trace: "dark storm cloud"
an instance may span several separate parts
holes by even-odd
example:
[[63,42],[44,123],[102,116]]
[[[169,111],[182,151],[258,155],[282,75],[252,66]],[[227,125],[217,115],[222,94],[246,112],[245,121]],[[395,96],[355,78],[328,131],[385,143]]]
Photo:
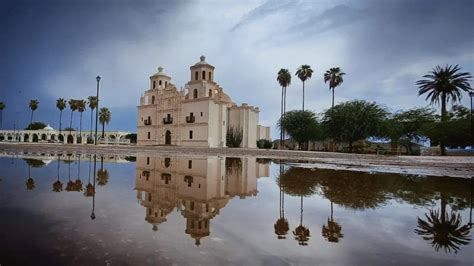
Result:
[[[112,128],[135,129],[136,106],[140,96],[148,84],[148,78],[161,64],[172,77],[178,88],[184,86],[189,76],[189,66],[197,61],[201,54],[206,54],[208,62],[216,66],[216,80],[237,103],[246,102],[261,107],[260,118],[263,124],[274,126],[278,116],[278,85],[275,77],[279,68],[286,67],[293,73],[300,64],[310,64],[315,71],[312,79],[307,82],[306,106],[318,113],[330,106],[330,94],[321,76],[328,67],[339,66],[347,73],[343,85],[336,90],[336,102],[354,99],[375,100],[395,110],[427,105],[423,97],[418,97],[415,81],[438,64],[460,64],[464,71],[474,72],[473,1],[463,0],[446,1],[440,0],[359,0],[288,0],[171,1],[13,1],[0,3],[0,57],[0,100],[17,107],[5,109],[5,125],[11,127],[15,117],[27,124],[28,110],[27,103],[30,98],[37,98],[41,101],[36,120],[51,121],[54,127],[57,114],[53,104],[56,97],[84,97],[95,93],[95,75],[102,75],[104,104],[112,108]],[[287,100],[289,110],[301,107],[301,83],[294,77]]]

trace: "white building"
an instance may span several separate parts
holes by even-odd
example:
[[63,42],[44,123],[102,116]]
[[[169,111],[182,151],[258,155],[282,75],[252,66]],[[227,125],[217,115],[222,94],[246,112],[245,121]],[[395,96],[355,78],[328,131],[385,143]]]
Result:
[[150,77],[150,87],[141,98],[138,108],[138,128],[137,141],[138,145],[172,145],[214,147],[227,147],[226,138],[227,132],[230,127],[242,132],[242,140],[241,147],[255,148],[257,139],[270,139],[270,129],[259,125],[259,108],[244,104],[237,106],[218,84],[214,80],[214,67],[205,61],[205,57],[201,56],[200,61],[194,65],[190,67],[190,80],[182,90],[178,90],[175,85],[171,83],[171,77],[163,72],[163,68],[158,68],[158,72]]

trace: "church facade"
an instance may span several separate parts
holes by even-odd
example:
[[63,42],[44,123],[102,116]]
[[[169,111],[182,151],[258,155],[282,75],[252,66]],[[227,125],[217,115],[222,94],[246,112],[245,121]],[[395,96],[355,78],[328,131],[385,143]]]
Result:
[[162,67],[158,68],[158,72],[150,77],[150,86],[141,97],[138,108],[137,145],[171,145],[205,147],[227,147],[226,139],[229,128],[234,132],[241,132],[242,140],[240,147],[249,148],[255,148],[258,139],[270,139],[270,128],[259,125],[259,108],[244,103],[239,106],[234,102],[214,80],[214,67],[205,61],[205,57],[201,56],[200,61],[190,67],[190,80],[183,89],[178,90],[176,86],[171,82],[171,77],[164,72]]

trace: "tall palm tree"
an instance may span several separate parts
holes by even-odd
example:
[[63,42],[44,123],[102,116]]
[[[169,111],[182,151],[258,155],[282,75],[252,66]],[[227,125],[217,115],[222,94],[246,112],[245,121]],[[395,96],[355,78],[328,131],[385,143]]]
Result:
[[329,82],[329,89],[332,90],[332,107],[334,107],[334,94],[335,88],[342,84],[343,82],[343,76],[346,74],[338,67],[333,67],[326,71],[324,75],[324,81],[325,83]]
[[422,236],[424,240],[431,241],[433,248],[438,252],[440,248],[444,248],[445,252],[449,253],[453,250],[456,254],[461,245],[467,245],[472,240],[469,238],[470,228],[470,224],[462,225],[462,220],[460,214],[452,211],[449,215],[446,210],[447,200],[445,195],[441,192],[441,211],[437,210],[430,210],[429,215],[425,213],[426,221],[418,217],[418,228],[414,230],[418,235]]
[[0,102],[0,129],[2,128],[3,116],[3,111],[6,107],[5,103],[4,102]]
[[[286,112],[286,88],[290,85],[291,81],[291,74],[289,70],[287,69],[282,69],[284,68],[280,69],[278,73],[277,80],[282,88],[281,109],[281,111],[280,122],[284,116]],[[280,128],[280,148],[284,146],[284,140],[285,136],[284,132],[282,128]]]
[[93,139],[92,134],[93,136],[92,130],[93,132],[93,113],[94,109],[96,109],[98,104],[97,97],[95,96],[88,96],[88,105],[91,111],[90,125],[90,136],[91,140]]
[[339,238],[343,238],[343,234],[341,232],[342,228],[338,223],[334,221],[333,214],[333,203],[331,199],[331,212],[327,225],[323,225],[322,230],[322,236],[329,242],[335,242],[335,243],[339,242]]
[[[441,122],[445,122],[448,118],[447,115],[446,104],[450,99],[453,104],[461,100],[461,92],[470,92],[472,89],[469,82],[472,77],[470,73],[466,72],[460,72],[461,68],[457,65],[453,67],[452,65],[446,65],[444,68],[438,65],[428,74],[423,76],[425,79],[419,80],[415,83],[419,88],[418,96],[427,93],[426,100],[430,100],[430,104],[439,104],[441,101]],[[440,143],[441,155],[446,155],[446,151],[443,140]]]
[[312,70],[310,65],[303,65],[299,67],[296,72],[296,76],[302,81],[303,85],[303,93],[302,108],[303,112],[305,110],[304,106],[305,94],[305,81],[311,78],[312,76],[313,70]]
[[72,128],[73,114],[77,109],[77,100],[73,99],[71,99],[68,101],[71,112],[70,121],[69,131],[70,130],[71,132]]
[[32,99],[31,101],[30,99],[29,106],[30,110],[31,108],[31,113],[30,124],[31,124],[33,119],[33,115],[34,111],[38,108],[39,102],[40,101]]
[[78,100],[77,103],[77,109],[80,114],[80,141],[82,144],[82,116],[84,111],[85,111],[87,103],[85,100]]
[[59,110],[60,111],[59,126],[59,134],[61,134],[62,126],[62,113],[64,109],[65,109],[67,104],[66,100],[62,98],[58,98],[56,101],[56,106]]
[[100,109],[99,114],[99,121],[102,125],[102,138],[104,138],[105,132],[105,124],[109,124],[111,120],[111,113],[109,109],[105,107],[104,107]]

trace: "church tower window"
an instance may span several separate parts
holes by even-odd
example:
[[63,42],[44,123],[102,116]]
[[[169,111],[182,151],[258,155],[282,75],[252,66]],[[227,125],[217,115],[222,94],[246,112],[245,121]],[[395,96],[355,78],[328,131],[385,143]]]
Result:
[[195,80],[198,80],[198,72],[196,70],[195,75]]
[[204,71],[202,71],[202,79],[204,80],[206,79],[205,75],[206,77],[206,72]]
[[193,97],[194,99],[198,97],[198,93],[197,89],[194,89],[193,93]]

